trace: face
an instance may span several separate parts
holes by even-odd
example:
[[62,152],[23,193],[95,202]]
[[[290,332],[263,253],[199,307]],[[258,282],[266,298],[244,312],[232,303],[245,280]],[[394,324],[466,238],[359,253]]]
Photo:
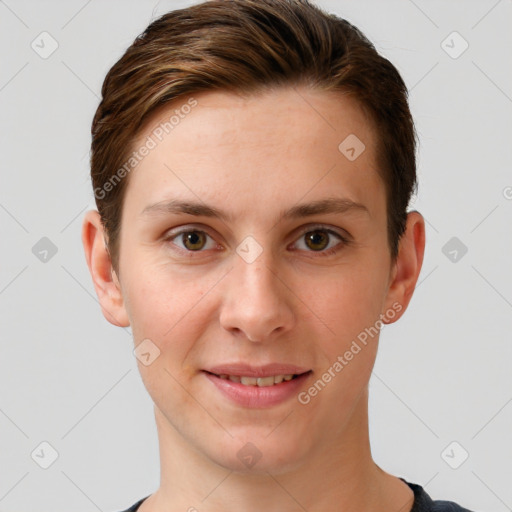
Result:
[[[119,281],[125,310],[132,327],[135,343],[151,347],[151,364],[138,363],[142,379],[155,404],[159,421],[189,446],[224,467],[244,471],[243,454],[262,456],[257,469],[276,472],[296,467],[340,443],[341,433],[357,423],[377,351],[379,321],[392,310],[396,320],[398,311],[390,285],[394,274],[387,241],[385,191],[374,156],[376,140],[369,121],[354,101],[340,94],[288,88],[245,99],[223,91],[194,94],[197,104],[164,138],[149,152],[130,175],[123,206],[119,264]],[[133,147],[141,146],[180,104],[154,115]],[[352,133],[366,146],[359,156],[360,145],[339,150],[340,144]]]

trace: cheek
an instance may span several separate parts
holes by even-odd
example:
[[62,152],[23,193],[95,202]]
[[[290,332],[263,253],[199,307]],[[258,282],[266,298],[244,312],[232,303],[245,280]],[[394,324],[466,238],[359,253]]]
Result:
[[[336,278],[324,282],[324,294],[312,293],[309,298],[312,309],[319,312],[320,317],[330,331],[328,336],[318,336],[317,346],[323,353],[322,368],[311,388],[305,390],[307,399],[312,399],[309,405],[318,414],[324,424],[338,430],[346,419],[346,415],[368,383],[374,365],[378,347],[378,337],[379,331],[376,327],[384,297],[383,274],[366,262],[361,262],[360,266],[355,265],[338,273]],[[336,404],[335,408],[326,413],[323,409],[323,403]],[[317,401],[314,396],[323,397]]]
[[194,285],[188,284],[183,287],[179,279],[168,280],[164,278],[158,279],[156,274],[145,276],[141,273],[132,283],[128,291],[129,314],[136,341],[140,336],[153,337],[160,343],[164,343],[168,338],[173,337],[173,333],[183,325],[188,323],[188,315],[197,301],[199,292]]
[[374,325],[380,314],[385,295],[385,277],[379,269],[363,261],[360,265],[334,269],[331,276],[320,281],[314,279],[315,286],[306,286],[305,302],[314,313],[322,319],[333,335],[335,348],[338,348],[351,340],[367,327]]
[[136,346],[144,339],[149,339],[156,344],[161,354],[156,363],[170,369],[174,368],[173,372],[183,372],[183,362],[194,345],[204,337],[204,332],[215,319],[211,315],[216,311],[211,302],[215,297],[215,286],[219,281],[218,273],[207,273],[198,276],[197,271],[193,276],[189,273],[173,269],[168,265],[154,264],[134,266],[138,271],[125,276],[126,282],[124,294]]
[[186,403],[188,395],[184,394],[180,383],[187,382],[192,375],[192,369],[185,364],[188,355],[193,348],[196,340],[201,339],[206,323],[204,312],[198,302],[204,291],[187,279],[176,277],[172,279],[157,272],[140,272],[132,276],[126,289],[129,305],[129,313],[135,346],[150,341],[149,347],[158,355],[148,366],[138,361],[139,371],[145,386],[150,395],[158,406],[173,397],[171,401],[176,405]]

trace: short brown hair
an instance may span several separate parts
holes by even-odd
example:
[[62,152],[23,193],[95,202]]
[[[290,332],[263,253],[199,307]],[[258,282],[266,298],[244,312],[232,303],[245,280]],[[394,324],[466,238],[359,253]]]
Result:
[[386,189],[388,242],[392,259],[396,259],[400,239],[405,230],[409,200],[416,186],[416,134],[407,99],[407,89],[397,69],[385,58],[378,54],[372,43],[355,27],[347,21],[324,11],[307,0],[211,0],[183,9],[172,11],[151,22],[108,72],[102,87],[102,98],[92,122],[91,175],[98,210],[104,226],[113,267],[118,270],[119,238],[123,200],[128,178],[112,181],[133,150],[132,146],[144,123],[157,108],[200,91],[226,90],[241,94],[255,93],[279,86],[294,86],[304,84],[315,90],[340,91],[353,97],[373,121],[377,136],[376,156],[380,174]]

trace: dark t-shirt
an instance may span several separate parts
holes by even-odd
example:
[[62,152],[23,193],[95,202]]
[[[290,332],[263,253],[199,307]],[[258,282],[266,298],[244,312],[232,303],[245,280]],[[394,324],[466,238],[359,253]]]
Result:
[[[467,509],[462,507],[454,502],[441,500],[432,500],[430,497],[420,485],[408,482],[402,478],[401,479],[414,491],[414,503],[411,512],[472,512]],[[142,503],[148,496],[140,500],[124,512],[136,512]]]

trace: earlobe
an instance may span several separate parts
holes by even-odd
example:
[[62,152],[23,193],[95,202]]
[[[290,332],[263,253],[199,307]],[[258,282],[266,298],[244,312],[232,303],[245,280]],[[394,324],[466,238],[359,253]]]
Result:
[[111,259],[105,243],[105,234],[99,213],[95,210],[90,210],[85,214],[82,229],[82,242],[84,249],[86,260],[100,304],[103,314],[108,321],[114,325],[122,327],[126,327],[130,325],[119,283],[115,274],[112,268]]
[[416,211],[408,212],[406,229],[400,241],[399,250],[396,262],[392,271],[392,280],[389,286],[387,298],[385,302],[386,310],[382,312],[386,318],[385,311],[397,304],[400,304],[400,314],[384,322],[389,324],[394,322],[403,315],[411,299],[422,267],[425,245],[425,223],[421,214]]

